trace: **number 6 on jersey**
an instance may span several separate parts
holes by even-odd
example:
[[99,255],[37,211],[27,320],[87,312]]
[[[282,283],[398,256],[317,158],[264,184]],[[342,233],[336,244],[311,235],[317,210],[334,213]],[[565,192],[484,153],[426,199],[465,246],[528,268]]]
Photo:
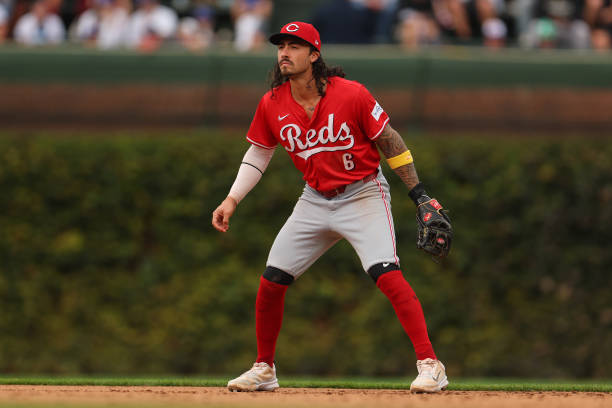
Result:
[[343,156],[343,161],[345,169],[350,171],[350,170],[354,169],[355,165],[353,161],[352,160],[353,157],[351,153],[344,153]]

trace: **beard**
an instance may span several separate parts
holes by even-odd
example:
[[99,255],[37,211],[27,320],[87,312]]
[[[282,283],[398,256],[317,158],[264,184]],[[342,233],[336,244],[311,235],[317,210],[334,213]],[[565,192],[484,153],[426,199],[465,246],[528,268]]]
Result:
[[279,70],[282,76],[289,78],[293,77],[294,76],[298,76],[308,71],[308,67],[306,67],[302,69],[296,68],[296,66],[292,63],[288,65],[286,65],[280,66],[280,63],[279,66]]

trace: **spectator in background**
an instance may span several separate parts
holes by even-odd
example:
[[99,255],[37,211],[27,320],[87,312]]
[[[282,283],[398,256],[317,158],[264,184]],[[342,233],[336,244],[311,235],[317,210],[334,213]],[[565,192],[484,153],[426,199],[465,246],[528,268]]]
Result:
[[54,0],[36,0],[32,5],[30,11],[19,18],[15,26],[14,33],[14,37],[16,42],[26,45],[44,45],[59,44],[63,42],[65,38],[65,28],[62,21],[58,15],[52,12],[52,8],[58,3]]
[[591,44],[594,49],[599,51],[608,50],[612,47],[612,0],[585,0],[583,15],[585,22],[591,27]]
[[496,47],[505,45],[505,41],[507,34],[507,28],[505,23],[499,18],[505,6],[504,0],[432,0],[433,9],[437,20],[443,28],[446,34],[450,34],[459,39],[466,42],[475,42],[476,39],[482,39],[482,43],[487,46]]
[[472,36],[472,31],[467,10],[462,0],[431,0],[431,4],[435,20],[438,24],[441,30],[442,34],[448,37],[459,39],[465,41],[470,40]]
[[81,14],[71,28],[71,37],[77,41],[89,45],[104,49],[118,48],[124,45],[129,19],[129,11],[130,3],[125,0],[90,0],[91,7]]
[[8,33],[9,17],[9,13],[7,9],[4,5],[0,4],[0,44],[1,44],[6,40]]
[[499,48],[505,46],[508,30],[505,22],[500,17],[504,11],[505,5],[504,0],[471,0],[473,3],[477,20],[476,23],[480,32],[482,39],[484,45],[491,48]]
[[135,0],[138,8],[132,15],[128,24],[126,41],[127,47],[138,49],[142,51],[148,52],[156,50],[165,42],[173,38],[176,32],[178,24],[178,18],[177,14],[173,9],[159,4],[157,0]]
[[273,10],[273,2],[270,0],[235,0],[231,8],[231,14],[234,21],[234,46],[239,52],[244,52],[261,48],[266,42],[266,36],[268,22]]
[[339,44],[365,44],[373,42],[376,25],[377,14],[372,8],[364,7],[360,0],[334,0],[324,4],[315,10],[312,24],[318,29],[322,43]]
[[400,45],[406,49],[416,49],[423,45],[430,45],[440,43],[440,30],[433,16],[433,8],[431,0],[405,0],[400,3],[401,8],[398,13],[398,22],[396,30],[396,35]]
[[507,27],[503,20],[497,18],[493,18],[487,20],[482,23],[482,27],[483,45],[489,48],[500,48],[505,46],[508,33]]
[[367,8],[375,15],[374,20],[373,43],[391,43],[393,39],[393,27],[398,10],[399,4],[399,0],[353,0],[354,5]]
[[587,23],[582,18],[583,13],[581,0],[542,0],[536,3],[535,12],[535,18],[529,23],[527,31],[521,35],[521,44],[529,48],[588,48],[590,45],[590,31]]
[[192,13],[192,17],[184,17],[179,24],[178,35],[179,40],[184,47],[191,51],[201,51],[210,47],[214,40],[214,10],[211,6],[202,5],[196,7]]
[[507,9],[509,15],[514,22],[516,33],[518,38],[523,33],[527,32],[530,21],[533,17],[536,0],[507,0]]

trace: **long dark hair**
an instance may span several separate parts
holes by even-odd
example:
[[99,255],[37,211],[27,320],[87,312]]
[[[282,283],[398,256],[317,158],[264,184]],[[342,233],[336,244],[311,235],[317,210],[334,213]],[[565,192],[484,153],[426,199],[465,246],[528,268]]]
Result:
[[[324,87],[328,78],[336,76],[343,78],[346,76],[345,72],[341,66],[328,66],[323,59],[321,55],[312,65],[312,72],[319,95],[321,96],[325,95]],[[274,93],[274,89],[289,80],[288,76],[282,74],[278,63],[276,62],[273,68],[269,73],[269,80],[272,93]],[[316,51],[316,49],[311,46],[311,52]]]

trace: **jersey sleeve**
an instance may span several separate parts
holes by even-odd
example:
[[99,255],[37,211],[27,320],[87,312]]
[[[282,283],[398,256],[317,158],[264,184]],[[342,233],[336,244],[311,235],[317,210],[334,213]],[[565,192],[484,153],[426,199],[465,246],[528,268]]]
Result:
[[251,144],[268,149],[274,149],[278,142],[269,127],[266,118],[266,107],[265,96],[260,101],[249,129],[246,138]]
[[361,128],[370,140],[376,140],[390,119],[387,114],[366,88],[362,86],[360,92],[359,103],[357,104],[358,114],[361,121]]

